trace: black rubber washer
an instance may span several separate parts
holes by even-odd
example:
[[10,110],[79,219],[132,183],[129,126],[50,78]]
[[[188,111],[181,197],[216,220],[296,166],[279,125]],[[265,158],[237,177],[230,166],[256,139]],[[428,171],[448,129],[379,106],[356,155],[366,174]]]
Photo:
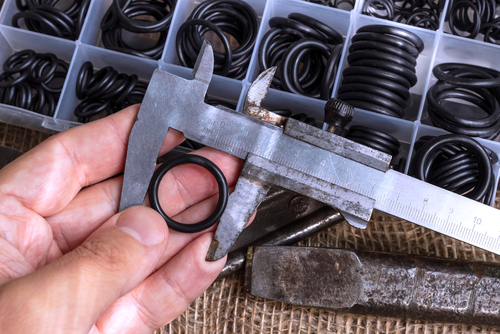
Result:
[[[203,157],[196,155],[189,154],[175,157],[167,161],[158,168],[151,179],[149,190],[149,199],[152,208],[158,212],[165,220],[170,229],[183,233],[196,233],[207,229],[214,225],[221,217],[226,207],[229,196],[229,190],[227,181],[221,170],[211,161]],[[219,190],[219,197],[217,205],[214,212],[206,219],[196,224],[183,224],[175,221],[166,215],[159,202],[158,193],[159,186],[165,174],[174,167],[187,164],[196,164],[208,170],[215,178],[217,182]]]

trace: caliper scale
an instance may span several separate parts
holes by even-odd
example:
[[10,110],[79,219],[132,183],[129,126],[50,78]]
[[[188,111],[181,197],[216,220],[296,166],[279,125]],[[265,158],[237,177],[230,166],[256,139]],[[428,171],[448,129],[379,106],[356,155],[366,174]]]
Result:
[[213,51],[209,43],[205,41],[193,71],[194,79],[188,80],[160,70],[155,71],[130,136],[120,206],[120,210],[142,204],[156,166],[156,160],[168,129],[179,130],[186,138],[245,160],[245,164],[234,192],[230,195],[227,207],[221,218],[207,257],[210,262],[225,256],[272,185],[284,188],[314,199],[340,210],[345,219],[354,227],[365,228],[374,209],[409,221],[495,253],[500,254],[500,211],[482,204],[390,169],[390,156],[337,135],[336,129],[352,118],[353,108],[333,99],[327,106],[325,117],[329,130],[324,131],[293,119],[280,116],[261,107],[273,78],[275,67],[264,71],[251,86],[246,97],[243,114],[221,106],[214,107],[203,102],[213,73]]

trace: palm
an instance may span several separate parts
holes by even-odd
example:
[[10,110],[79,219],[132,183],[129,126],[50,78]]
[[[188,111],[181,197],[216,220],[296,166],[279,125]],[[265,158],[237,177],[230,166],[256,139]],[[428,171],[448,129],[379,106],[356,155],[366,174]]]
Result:
[[[127,137],[137,113],[137,107],[133,107],[118,114],[49,139],[40,146],[6,167],[0,173],[0,284],[32,273],[61,257],[77,247],[105,222],[117,212],[122,181],[122,177],[112,177],[123,171],[126,152]],[[217,201],[217,185],[208,172],[197,166],[188,165],[172,170],[164,179],[159,191],[160,199],[169,198],[162,203],[167,214],[182,222],[196,222],[208,215]],[[229,184],[235,184],[242,163],[234,158],[209,149],[204,149],[199,152],[219,165],[227,177]],[[188,235],[171,232],[168,247],[156,266],[157,271],[190,244],[198,235]],[[99,318],[95,332],[106,331],[107,318],[126,317],[127,308],[125,296]],[[170,130],[161,150],[165,152],[182,143],[183,135]],[[141,287],[147,280],[130,293],[135,299],[140,298]],[[148,327],[159,326],[163,323],[149,323]],[[117,328],[114,322],[113,332]],[[146,298],[141,303],[148,303]]]

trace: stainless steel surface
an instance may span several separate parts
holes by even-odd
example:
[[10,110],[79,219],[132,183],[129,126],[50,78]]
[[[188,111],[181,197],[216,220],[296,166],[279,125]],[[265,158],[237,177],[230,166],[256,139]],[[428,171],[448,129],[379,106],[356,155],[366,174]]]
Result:
[[262,246],[257,248],[247,258],[246,288],[254,295],[265,298],[305,306],[321,307],[340,311],[375,316],[399,317],[433,321],[463,323],[485,326],[500,326],[500,300],[498,293],[500,286],[500,265],[424,257],[410,255],[375,252],[355,252],[347,250],[303,247],[272,247]]
[[[307,216],[303,217],[280,228],[252,243],[251,246],[266,245],[290,245],[317,233],[345,220],[338,210],[328,207],[324,207]],[[242,248],[228,254],[228,258],[225,266],[221,272],[218,278],[223,278],[243,268],[245,263],[247,252],[246,248]]]
[[[189,139],[243,159],[252,156],[268,162],[280,170],[293,172],[295,181],[306,185],[298,192],[307,197],[311,188],[337,197],[341,201],[331,206],[337,207],[344,205],[349,222],[359,227],[367,218],[368,199],[374,202],[374,208],[496,253],[500,255],[500,211],[392,170],[384,172],[285,134],[283,128],[228,109],[209,106],[203,102],[213,66],[213,54],[210,46],[205,43],[192,81],[159,70],[155,71],[131,135],[127,158],[121,208],[142,204],[155,164],[159,149],[168,128],[179,130]],[[219,228],[225,224],[241,227],[248,222],[237,222],[228,218],[228,224],[222,219]],[[259,106],[259,97],[265,96],[265,92],[260,92],[250,105]],[[228,251],[234,240],[226,239],[224,243],[224,252]],[[228,208],[235,207],[236,196],[231,196]],[[356,203],[359,198],[364,199],[364,204],[350,206],[345,203]],[[240,219],[250,219],[249,214],[239,214]],[[230,233],[230,238],[236,239],[238,233]],[[220,248],[215,258],[224,254]],[[259,85],[263,91],[267,85]],[[247,213],[249,208],[240,207]],[[216,253],[211,249],[211,255]]]

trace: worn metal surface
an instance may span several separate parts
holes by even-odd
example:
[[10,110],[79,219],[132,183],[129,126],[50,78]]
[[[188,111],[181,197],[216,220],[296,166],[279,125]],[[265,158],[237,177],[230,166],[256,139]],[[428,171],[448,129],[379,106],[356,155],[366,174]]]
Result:
[[326,182],[320,179],[258,156],[250,154],[247,159],[242,171],[242,175],[248,175],[256,179],[262,180],[267,183],[275,185],[299,193],[328,205],[333,206],[342,211],[348,212],[354,216],[366,221],[370,219],[374,205],[374,200],[370,198],[334,184]]
[[[307,180],[314,178],[321,181],[319,185],[326,192],[342,188],[375,201],[374,208],[496,253],[500,255],[500,211],[392,170],[384,172],[349,159],[283,133],[283,128],[231,110],[207,105],[204,100],[213,67],[213,53],[211,47],[205,43],[200,56],[199,66],[194,70],[195,80],[189,80],[158,70],[154,73],[130,137],[120,209],[142,204],[154,169],[159,150],[168,128],[179,130],[189,139],[245,160],[251,154],[296,171],[298,180]],[[363,220],[356,217],[356,212],[345,212],[349,222],[358,227]],[[347,199],[343,196],[342,200],[354,202],[353,198]],[[244,225],[248,222],[238,222],[238,226]],[[232,197],[228,206],[237,199]],[[308,191],[303,191],[302,195],[307,196]],[[241,218],[250,218],[246,214]],[[264,91],[259,96],[266,96]]]
[[294,119],[289,118],[284,129],[284,134],[298,139],[331,152],[371,167],[384,172],[390,168],[391,156],[382,152],[375,150],[364,145],[359,144],[340,136],[335,135]]
[[287,117],[281,116],[261,107],[262,102],[265,98],[272,82],[275,72],[276,74],[277,67],[272,67],[262,72],[252,84],[247,93],[243,109],[243,113],[252,117],[273,125],[282,126],[286,123]]
[[133,206],[142,205],[151,179],[155,169],[158,155],[169,128],[168,114],[181,114],[186,110],[203,110],[205,96],[212,77],[214,60],[212,48],[208,42],[204,42],[193,71],[194,80],[187,80],[174,75],[168,75],[168,85],[161,84],[161,80],[153,80],[165,72],[156,69],[154,73],[151,84],[149,85],[129,138],[120,205],[120,211]]
[[224,257],[229,251],[238,237],[257,209],[260,204],[264,199],[270,188],[270,184],[258,180],[246,175],[241,175],[237,182],[234,192],[230,195],[227,207],[222,216],[206,256],[206,261],[214,261]]
[[301,195],[279,188],[273,187],[268,193],[266,197],[259,207],[254,220],[250,225],[245,228],[231,248],[230,252],[243,248],[245,248],[252,244],[257,240],[276,230],[301,218],[307,216],[325,206],[323,203],[313,200]]
[[[307,216],[290,223],[251,243],[250,246],[265,245],[290,245],[317,233],[345,220],[338,210],[328,207],[324,207]],[[247,252],[246,248],[241,248],[229,253],[227,261],[225,266],[221,272],[218,278],[223,278],[243,268],[245,263]]]
[[270,247],[262,246],[256,248],[251,256],[252,262],[247,264],[248,278],[245,283],[252,294],[265,298],[306,306],[322,307],[347,312],[377,316],[405,317],[432,321],[462,323],[486,326],[500,326],[500,265],[424,257],[404,254],[352,251],[347,250],[303,247]]
[[23,152],[10,148],[0,145],[0,168],[2,168],[23,154]]

